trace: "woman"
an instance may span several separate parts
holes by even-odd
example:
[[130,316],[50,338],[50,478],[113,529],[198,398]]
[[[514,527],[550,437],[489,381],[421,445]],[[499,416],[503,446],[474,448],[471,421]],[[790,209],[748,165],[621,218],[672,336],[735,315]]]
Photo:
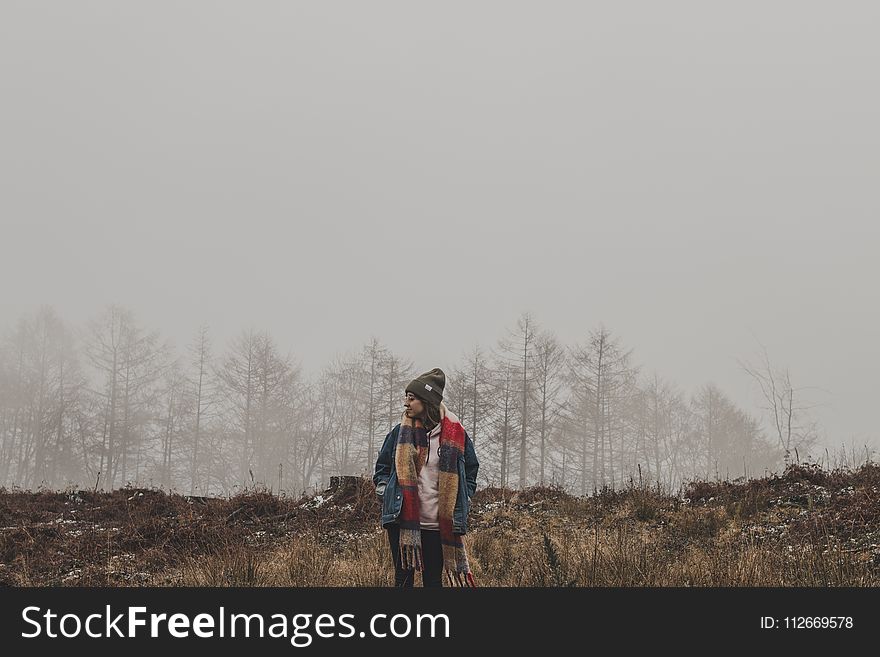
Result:
[[441,586],[444,572],[450,585],[475,586],[462,537],[466,532],[470,498],[474,495],[479,464],[472,442],[458,418],[442,403],[445,375],[438,367],[413,380],[405,389],[404,412],[400,422],[387,436],[379,453],[373,478],[377,493],[383,500],[381,523],[387,529],[395,570],[395,584],[399,587],[413,587],[414,570],[421,570],[424,586]]

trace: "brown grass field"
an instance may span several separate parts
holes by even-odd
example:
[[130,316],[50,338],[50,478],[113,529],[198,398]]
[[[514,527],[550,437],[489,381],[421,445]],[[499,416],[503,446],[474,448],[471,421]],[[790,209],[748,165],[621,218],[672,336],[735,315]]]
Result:
[[[604,489],[582,499],[548,486],[515,491],[492,488],[479,490],[474,498],[466,543],[478,586],[803,586],[880,586],[880,466],[869,463],[857,469],[825,471],[816,466],[789,466],[783,474],[748,481],[693,482],[674,496],[634,483],[621,490]],[[389,586],[394,578],[385,533],[378,527],[379,501],[369,480],[355,480],[353,484],[313,497],[293,499],[253,490],[230,498],[196,498],[146,489],[125,488],[109,493],[87,491],[31,492],[0,490],[0,586]]]

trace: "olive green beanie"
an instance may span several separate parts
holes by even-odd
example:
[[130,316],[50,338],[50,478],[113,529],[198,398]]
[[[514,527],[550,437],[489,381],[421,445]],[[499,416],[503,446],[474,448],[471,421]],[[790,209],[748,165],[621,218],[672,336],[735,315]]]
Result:
[[443,398],[443,392],[446,377],[443,371],[439,368],[435,368],[418,376],[406,387],[405,392],[410,393],[419,398],[431,406],[438,408]]

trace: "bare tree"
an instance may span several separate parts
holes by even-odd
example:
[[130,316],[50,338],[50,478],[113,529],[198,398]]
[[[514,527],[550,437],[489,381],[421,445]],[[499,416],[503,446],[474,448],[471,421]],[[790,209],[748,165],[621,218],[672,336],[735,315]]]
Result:
[[104,399],[104,417],[101,444],[99,469],[102,488],[113,488],[117,477],[127,482],[129,474],[129,458],[135,457],[135,481],[138,477],[141,450],[158,401],[157,383],[166,365],[169,348],[167,344],[160,344],[158,332],[147,332],[138,326],[131,311],[116,305],[109,305],[99,317],[89,323],[86,341],[87,356],[98,377],[98,388],[93,392]]
[[26,320],[22,317],[13,331],[9,331],[4,337],[0,354],[0,417],[2,432],[0,436],[0,485],[14,480],[17,463],[16,455],[19,443],[23,440],[25,421],[26,398],[25,391],[25,360],[29,342],[29,333]]
[[705,478],[728,478],[741,472],[746,476],[751,471],[772,467],[778,458],[761,434],[758,421],[736,407],[724,393],[712,384],[705,384],[691,400],[694,438],[689,446],[695,456],[693,475]]
[[164,386],[163,395],[165,399],[165,411],[162,423],[160,436],[161,448],[161,463],[158,469],[159,480],[164,488],[171,488],[175,482],[175,475],[180,463],[175,458],[176,444],[185,430],[185,424],[191,411],[189,398],[186,388],[186,379],[180,361],[176,359],[166,370],[164,378]]
[[413,363],[397,356],[389,351],[380,362],[381,378],[384,384],[383,389],[384,397],[387,403],[388,414],[387,419],[387,431],[391,431],[398,422],[403,412],[403,404],[402,399],[405,387],[414,378]]
[[728,426],[733,408],[727,399],[717,387],[711,384],[705,384],[692,399],[692,406],[695,421],[694,430],[699,438],[695,445],[702,456],[703,462],[702,477],[709,479],[713,474],[717,475],[717,465],[718,455],[727,437]]
[[816,423],[810,420],[807,413],[812,406],[795,401],[796,395],[799,400],[804,388],[796,388],[792,383],[788,368],[774,368],[771,364],[766,348],[761,344],[760,364],[752,365],[746,362],[740,362],[741,366],[759,386],[771,423],[773,433],[777,440],[782,451],[785,465],[790,464],[792,453],[796,450],[806,453],[811,449],[818,439]]
[[[123,482],[139,482],[141,464],[150,429],[158,412],[161,395],[159,383],[168,365],[170,346],[166,343],[160,343],[158,331],[147,332],[132,321],[124,327],[121,369],[122,391],[122,423],[118,453],[120,457],[110,468],[109,484],[112,489],[118,474]],[[134,457],[134,477],[130,478],[129,460]]]
[[276,483],[283,486],[283,477],[279,477],[279,467],[288,462],[291,455],[291,442],[296,434],[297,410],[296,406],[299,393],[300,368],[293,361],[290,355],[281,356],[269,333],[250,330],[239,335],[232,343],[217,372],[227,404],[227,422],[233,442],[238,444],[239,477],[240,485],[260,484],[274,490]]
[[335,412],[339,401],[336,397],[332,379],[325,370],[322,374],[320,380],[304,388],[303,420],[299,427],[300,438],[297,442],[298,449],[296,453],[299,489],[303,491],[310,487],[318,487],[322,482],[327,481],[327,474],[322,466],[325,462],[327,446],[333,438],[333,427]]
[[69,478],[74,471],[70,424],[83,387],[83,380],[76,356],[72,333],[51,307],[43,306],[32,315],[20,318],[15,330],[6,336],[0,351],[0,486],[12,475],[15,482],[25,486],[51,487]]
[[536,336],[535,322],[529,313],[523,313],[518,319],[516,328],[508,332],[507,336],[499,341],[499,358],[518,370],[515,391],[517,396],[519,423],[518,459],[519,471],[518,483],[520,488],[525,487],[528,467],[528,430],[530,415],[529,401],[532,396],[532,373],[531,368],[534,357],[534,344]]
[[257,384],[257,337],[253,329],[240,334],[233,341],[217,372],[218,379],[222,382],[226,403],[227,416],[230,427],[237,431],[239,438],[236,442],[239,444],[239,483],[246,487],[250,470],[251,452],[253,448],[252,429],[254,422],[254,402]]
[[201,473],[203,465],[200,459],[201,454],[202,432],[205,419],[215,401],[215,388],[212,375],[213,367],[211,352],[211,344],[207,325],[202,325],[199,329],[194,341],[189,347],[191,372],[189,380],[190,393],[193,397],[192,404],[193,408],[192,427],[192,449],[190,463],[190,493],[194,494],[201,485]]
[[564,381],[564,369],[566,365],[566,354],[564,348],[551,332],[543,332],[537,336],[535,347],[534,372],[535,386],[534,390],[539,417],[540,459],[539,480],[540,485],[545,485],[545,467],[547,460],[547,447],[550,434],[560,413],[558,401]]
[[287,460],[290,439],[295,411],[294,407],[296,395],[295,387],[299,379],[299,368],[293,362],[289,355],[283,356],[279,353],[276,344],[266,331],[259,335],[257,353],[257,394],[258,408],[255,454],[256,475],[258,480],[274,489],[278,466]]
[[102,488],[106,487],[107,473],[110,469],[109,464],[114,461],[117,438],[117,419],[119,403],[119,385],[125,325],[133,320],[130,311],[111,304],[102,315],[89,323],[86,350],[88,358],[99,378],[104,380],[98,382],[99,387],[93,392],[104,398],[104,406],[99,464],[97,470],[97,478],[105,477],[100,483]]
[[504,360],[494,360],[492,370],[491,391],[492,405],[490,419],[492,441],[499,446],[498,452],[492,451],[487,460],[487,479],[494,472],[498,473],[500,486],[505,487],[509,486],[512,436],[515,425],[515,415],[517,404],[517,389],[518,372],[514,366]]
[[[628,396],[633,394],[638,369],[630,364],[631,350],[623,351],[618,343],[605,328],[601,327],[592,332],[586,345],[574,348],[571,353],[570,366],[574,420],[580,425],[582,440],[580,445],[581,467],[581,494],[586,494],[588,482],[593,486],[606,484],[615,480],[614,437],[618,437],[619,447],[623,446],[622,420],[623,410],[628,406]],[[588,474],[587,459],[592,459],[592,470]]]
[[634,406],[637,440],[634,456],[638,465],[644,464],[644,475],[647,480],[662,483],[670,490],[676,477],[678,438],[681,434],[678,423],[684,416],[685,406],[682,395],[673,385],[654,373],[649,379],[645,380],[638,390]]
[[366,473],[372,471],[376,458],[374,451],[374,438],[377,431],[377,424],[379,420],[384,402],[382,391],[384,380],[382,369],[383,364],[388,362],[389,355],[388,351],[374,335],[362,351],[362,357],[368,370],[367,376],[368,384],[368,393],[366,401],[367,444],[365,468]]
[[490,395],[490,366],[478,344],[464,358],[464,362],[451,370],[451,396],[455,407],[455,411],[462,423],[469,428],[468,434],[476,444],[478,440],[491,402]]

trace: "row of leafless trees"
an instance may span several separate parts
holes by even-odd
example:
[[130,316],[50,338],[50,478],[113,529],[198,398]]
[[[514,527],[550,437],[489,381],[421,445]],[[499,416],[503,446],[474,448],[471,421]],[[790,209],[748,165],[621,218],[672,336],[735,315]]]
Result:
[[[374,338],[353,354],[335,359],[313,377],[306,377],[292,356],[282,353],[268,332],[245,331],[218,353],[206,326],[199,329],[186,349],[178,353],[156,332],[145,329],[128,309],[113,305],[79,330],[68,325],[48,306],[24,317],[7,330],[0,345],[0,486],[47,487],[87,486],[106,490],[128,484],[161,486],[195,494],[226,493],[254,485],[293,494],[325,485],[331,475],[370,473],[383,438],[399,420],[404,387],[415,374],[412,364]],[[446,400],[474,439],[481,462],[481,483],[516,487],[550,482],[583,494],[603,485],[619,485],[637,477],[672,488],[691,477],[737,477],[775,468],[791,449],[808,444],[812,435],[797,428],[791,404],[767,408],[777,414],[768,440],[759,421],[738,408],[719,389],[708,383],[689,398],[659,376],[642,376],[627,351],[605,327],[594,330],[583,344],[567,347],[525,313],[492,350],[476,347],[447,370]],[[766,392],[773,373],[768,366],[749,370]],[[773,395],[785,391],[786,378],[773,378]]]

